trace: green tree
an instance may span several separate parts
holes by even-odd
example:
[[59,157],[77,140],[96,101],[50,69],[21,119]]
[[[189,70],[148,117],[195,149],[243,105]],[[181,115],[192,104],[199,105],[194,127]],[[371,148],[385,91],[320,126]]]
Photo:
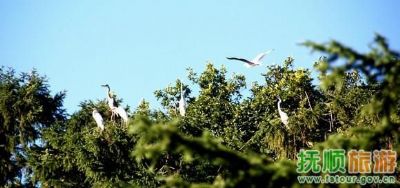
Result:
[[[166,186],[192,187],[263,187],[298,186],[293,163],[286,160],[293,157],[288,153],[296,153],[300,148],[314,142],[319,149],[327,148],[360,149],[370,150],[382,148],[399,150],[398,128],[399,124],[399,71],[400,67],[399,54],[389,49],[383,37],[377,35],[374,46],[369,54],[361,54],[335,41],[325,45],[308,42],[305,45],[328,54],[328,58],[321,58],[315,65],[320,72],[321,87],[313,87],[309,71],[300,69],[294,71],[291,67],[293,61],[290,57],[282,66],[271,66],[265,75],[266,85],[253,84],[251,96],[241,102],[229,101],[226,106],[232,106],[221,120],[216,122],[221,124],[215,132],[208,123],[213,121],[213,113],[218,113],[221,107],[213,104],[217,101],[208,100],[201,106],[195,106],[204,99],[203,89],[189,106],[191,113],[175,122],[158,124],[147,120],[143,120],[133,123],[130,129],[133,134],[140,134],[139,143],[133,152],[139,161],[146,159],[156,161],[166,153],[182,155],[183,163],[192,164],[192,167],[197,169],[195,161],[205,160],[220,168],[213,177],[213,181],[198,181],[186,178],[179,170],[164,177]],[[216,71],[209,64],[204,74],[211,82],[205,82],[209,93],[218,94],[223,93],[224,87],[214,83],[218,80],[225,80],[215,76]],[[289,128],[284,128],[280,122],[276,110],[276,94],[285,100],[283,105],[289,116]],[[179,129],[182,124],[199,127],[203,130],[201,135],[191,135]],[[346,62],[343,66],[333,64],[339,57]],[[237,142],[226,138],[229,133],[238,137]],[[197,112],[201,112],[202,117],[194,118]],[[250,145],[247,150],[240,150]]]
[[[79,110],[70,116],[65,116],[62,106],[63,92],[51,96],[45,79],[34,72],[17,77],[12,70],[1,69],[0,132],[1,186],[15,187],[23,185],[21,175],[25,168],[26,185],[48,187],[253,187],[301,187],[298,183],[295,162],[297,152],[302,148],[329,149],[334,148],[371,150],[376,149],[393,149],[399,153],[400,97],[400,68],[399,53],[390,49],[385,39],[377,35],[369,53],[359,53],[335,41],[322,44],[307,41],[303,45],[327,54],[315,63],[318,74],[319,85],[315,85],[309,69],[295,68],[293,58],[289,57],[280,65],[268,66],[263,75],[264,83],[253,82],[249,90],[249,95],[244,95],[246,87],[246,78],[238,73],[228,76],[226,67],[217,68],[211,64],[207,64],[205,70],[198,75],[190,68],[188,78],[191,84],[177,80],[165,88],[154,93],[163,108],[154,111],[144,99],[130,115],[130,122],[128,126],[119,120],[111,121],[111,113],[105,100],[82,102]],[[185,92],[185,99],[188,103],[186,116],[182,117],[177,111],[181,85]],[[91,116],[95,107],[105,120],[105,130],[100,132]],[[289,123],[286,127],[280,120],[277,108],[277,96],[282,99],[282,109],[289,115]]]
[[50,127],[53,123],[65,120],[65,113],[62,104],[65,94],[62,92],[52,95],[47,84],[46,78],[39,76],[35,70],[28,73],[22,73],[18,76],[12,68],[0,67],[0,158],[0,186],[22,185],[23,175],[28,175],[30,171],[24,171],[26,164],[26,151],[35,144],[40,144],[43,129]]
[[[136,143],[136,137],[127,134],[127,127],[120,121],[116,120],[110,121],[111,114],[105,101],[91,102],[93,101],[86,101],[81,104],[81,109],[75,113],[64,123],[55,125],[43,131],[43,136],[44,146],[31,148],[29,155],[29,163],[34,175],[31,178],[33,182],[39,183],[43,186],[48,187],[110,187],[121,186],[127,183],[143,186],[157,185],[155,179],[149,174],[145,168],[145,163],[138,164],[130,154]],[[92,111],[94,107],[102,114],[105,121],[105,131],[98,129],[92,117]]]

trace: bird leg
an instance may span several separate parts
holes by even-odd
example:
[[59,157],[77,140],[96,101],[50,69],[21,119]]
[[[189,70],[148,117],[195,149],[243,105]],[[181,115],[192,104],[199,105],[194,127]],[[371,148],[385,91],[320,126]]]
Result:
[[332,132],[333,123],[333,119],[332,110],[330,110],[330,127],[329,132]]
[[305,92],[309,106],[311,109],[312,111],[313,109],[310,102],[309,97],[306,91]]
[[111,109],[110,108],[111,114],[111,121],[113,121],[116,115],[115,108]]

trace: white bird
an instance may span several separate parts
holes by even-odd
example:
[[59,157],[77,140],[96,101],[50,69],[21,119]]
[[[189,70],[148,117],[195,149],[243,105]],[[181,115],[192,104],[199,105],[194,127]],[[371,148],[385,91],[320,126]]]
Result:
[[284,112],[282,111],[280,106],[281,102],[281,99],[278,95],[278,101],[277,106],[278,104],[278,110],[280,117],[280,118],[282,122],[285,126],[285,127],[289,129],[288,124],[288,115]]
[[116,107],[116,104],[112,93],[108,84],[104,84],[106,85],[101,85],[102,87],[106,87],[107,89],[107,98],[108,104],[110,108],[111,109]]
[[112,114],[111,115],[111,120],[113,120],[115,116],[116,115],[117,115],[122,118],[125,123],[128,123],[128,117],[127,113],[122,107],[118,107],[114,99],[114,95],[112,93],[108,84],[104,84],[106,85],[101,85],[102,87],[106,87],[107,89],[107,99],[108,105]]
[[103,119],[101,115],[97,110],[98,109],[93,109],[92,115],[96,123],[98,128],[100,128],[101,131],[105,130],[104,129]]
[[184,92],[182,88],[182,84],[181,82],[181,87],[180,89],[181,93],[181,97],[179,103],[179,111],[181,116],[185,116],[186,112],[186,105],[187,105],[185,100],[184,97]]
[[111,120],[113,120],[113,118],[114,118],[116,114],[115,115],[115,110],[117,107],[117,105],[114,99],[114,97],[112,93],[108,84],[104,84],[106,85],[101,85],[102,87],[106,87],[107,89],[107,102],[109,107],[112,114],[111,115]]
[[249,68],[261,65],[262,61],[261,61],[264,57],[264,56],[268,54],[273,50],[270,50],[259,54],[252,60],[251,61],[243,58],[229,57],[226,58],[229,60],[236,60],[241,61],[245,63],[244,65]]
[[127,113],[124,109],[123,107],[116,107],[113,111],[119,116],[122,118],[125,123],[128,123],[128,117]]

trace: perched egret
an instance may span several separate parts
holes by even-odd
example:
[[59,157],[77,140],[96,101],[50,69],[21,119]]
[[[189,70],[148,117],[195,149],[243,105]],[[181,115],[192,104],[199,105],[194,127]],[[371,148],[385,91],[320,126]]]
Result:
[[129,122],[128,121],[128,116],[126,112],[122,107],[118,107],[114,99],[114,97],[113,93],[112,93],[109,85],[107,84],[103,85],[100,86],[105,87],[107,88],[107,102],[109,107],[112,114],[111,115],[111,120],[113,120],[116,115],[117,115],[122,118],[125,123]]
[[110,108],[111,109],[115,108],[117,106],[112,93],[108,84],[104,84],[106,85],[101,85],[102,87],[106,87],[107,89],[107,99],[108,105]]
[[180,89],[181,93],[181,97],[179,103],[179,111],[181,116],[185,116],[186,112],[186,105],[187,105],[185,100],[184,98],[184,94],[185,94],[182,87],[182,83],[181,82],[181,87]]
[[114,97],[112,93],[108,84],[104,84],[106,85],[101,85],[102,87],[106,87],[107,89],[107,102],[109,107],[112,114],[111,115],[111,120],[113,120],[115,116],[116,115],[115,110],[117,107],[117,105],[114,99]]
[[278,95],[278,103],[277,103],[279,115],[280,115],[280,118],[283,124],[284,124],[287,129],[288,127],[288,115],[284,112],[282,111],[280,106],[281,102],[281,99]]
[[121,107],[117,107],[113,110],[116,114],[122,118],[125,123],[128,123],[128,117],[127,113],[124,109],[124,108],[120,106]]
[[93,109],[92,115],[96,123],[98,128],[100,128],[101,131],[105,130],[104,129],[103,119],[101,115],[97,110],[98,109]]
[[261,61],[264,57],[264,56],[268,54],[273,50],[269,50],[269,51],[264,52],[257,55],[253,60],[249,60],[242,58],[231,57],[227,57],[228,60],[236,60],[241,61],[245,63],[244,65],[249,68],[252,67],[258,66],[261,65],[262,61]]

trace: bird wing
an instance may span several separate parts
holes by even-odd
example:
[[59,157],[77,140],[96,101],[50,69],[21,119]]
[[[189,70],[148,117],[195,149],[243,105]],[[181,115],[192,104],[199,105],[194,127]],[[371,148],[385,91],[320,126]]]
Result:
[[236,60],[244,62],[251,65],[254,65],[254,63],[246,59],[242,58],[231,57],[227,57],[228,60]]
[[284,112],[282,112],[282,116],[281,117],[283,121],[287,122],[288,120],[288,115]]
[[179,111],[181,115],[181,116],[185,116],[186,112],[186,102],[182,96],[179,102]]
[[264,57],[264,56],[268,54],[273,50],[268,50],[270,51],[263,52],[259,54],[254,58],[253,62],[257,62],[261,61]]
[[103,119],[101,115],[97,112],[95,112],[94,114],[93,112],[93,117],[95,120],[98,126],[99,127],[103,127]]
[[100,120],[102,123],[103,119],[102,116],[97,112],[98,113],[94,113],[93,116],[95,120]]
[[267,53],[262,53],[258,54],[254,59],[253,62],[260,62],[262,59],[266,54]]
[[116,107],[117,107],[117,104],[114,98],[112,97],[108,97],[107,99],[108,105],[111,110]]
[[283,111],[279,111],[280,118],[282,122],[284,125],[288,125],[288,115],[284,112]]
[[181,107],[185,108],[186,106],[186,102],[182,96],[179,102],[179,106],[181,109]]
[[115,110],[118,115],[125,121],[123,122],[127,122],[128,120],[128,116],[125,110],[121,107],[117,107]]

